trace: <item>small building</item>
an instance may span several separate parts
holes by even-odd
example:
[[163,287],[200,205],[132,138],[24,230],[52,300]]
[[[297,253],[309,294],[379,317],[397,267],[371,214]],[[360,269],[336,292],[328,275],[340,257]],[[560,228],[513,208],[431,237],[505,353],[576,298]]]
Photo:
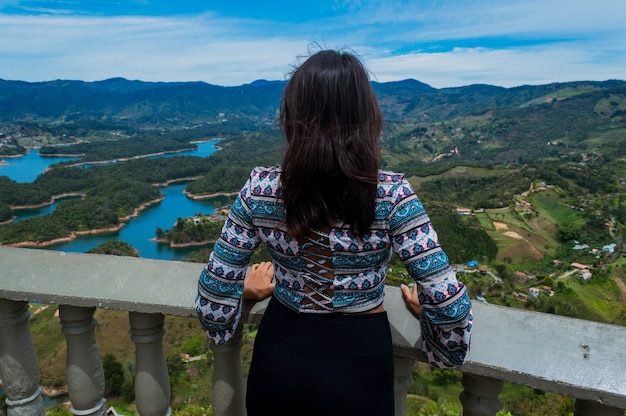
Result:
[[590,267],[586,265],[579,263],[573,262],[575,263],[571,263],[571,266],[577,269],[582,270],[588,270]]
[[472,260],[468,262],[467,265],[468,268],[477,268],[479,265],[478,261],[474,260]]
[[528,295],[524,293],[520,292],[515,292],[514,290],[513,295],[513,296],[525,302],[526,301],[528,300]]
[[520,271],[516,271],[515,274],[520,278],[523,280],[528,280],[530,276],[525,273]]
[[530,287],[529,290],[530,295],[535,296],[533,297],[538,297],[539,293],[540,293],[539,289],[535,287]]
[[614,243],[612,244],[606,245],[602,247],[602,251],[609,253],[613,253],[614,252],[617,245]]
[[590,279],[592,277],[592,273],[588,270],[583,270],[580,272],[580,276],[585,280],[586,280]]
[[113,406],[110,406],[107,410],[106,415],[109,416],[123,416],[115,410]]

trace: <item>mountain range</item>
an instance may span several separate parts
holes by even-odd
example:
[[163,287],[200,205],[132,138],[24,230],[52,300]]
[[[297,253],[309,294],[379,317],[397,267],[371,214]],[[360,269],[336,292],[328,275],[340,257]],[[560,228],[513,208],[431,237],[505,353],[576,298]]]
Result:
[[[285,83],[281,81],[258,80],[241,86],[226,87],[199,82],[147,82],[113,78],[94,82],[63,80],[36,82],[0,80],[0,123],[40,122],[49,123],[68,122],[87,119],[145,126],[173,127],[209,122],[226,117],[242,117],[260,122],[275,119]],[[615,109],[620,117],[626,108],[623,98],[626,91],[626,81],[619,80],[570,82],[541,85],[527,85],[509,88],[478,84],[460,87],[438,89],[413,79],[382,83],[372,81],[387,122],[433,122],[476,114],[499,108],[520,108],[563,100],[583,95],[591,95],[599,99],[613,97]]]

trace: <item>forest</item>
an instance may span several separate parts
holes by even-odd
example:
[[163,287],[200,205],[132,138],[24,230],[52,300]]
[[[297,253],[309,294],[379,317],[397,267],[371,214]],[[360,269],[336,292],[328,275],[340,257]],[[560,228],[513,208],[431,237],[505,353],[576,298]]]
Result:
[[6,177],[0,177],[0,200],[6,216],[6,207],[44,204],[50,202],[53,196],[78,192],[85,196],[80,200],[63,201],[52,214],[33,218],[0,227],[0,243],[5,244],[26,241],[47,241],[58,238],[63,238],[72,232],[117,227],[123,218],[131,215],[144,204],[159,200],[162,196],[155,184],[161,184],[173,180],[198,177],[207,172],[212,163],[209,159],[186,156],[180,157],[132,160],[122,163],[105,166],[96,166],[86,169],[75,167],[56,168],[42,174],[33,183],[17,183]]

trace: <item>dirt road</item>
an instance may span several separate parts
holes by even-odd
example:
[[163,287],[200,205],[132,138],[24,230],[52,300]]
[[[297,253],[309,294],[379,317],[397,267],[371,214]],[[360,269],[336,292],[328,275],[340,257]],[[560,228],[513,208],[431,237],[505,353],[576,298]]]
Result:
[[622,279],[615,277],[614,280],[616,283],[618,287],[620,292],[619,301],[622,302],[626,302],[626,285]]

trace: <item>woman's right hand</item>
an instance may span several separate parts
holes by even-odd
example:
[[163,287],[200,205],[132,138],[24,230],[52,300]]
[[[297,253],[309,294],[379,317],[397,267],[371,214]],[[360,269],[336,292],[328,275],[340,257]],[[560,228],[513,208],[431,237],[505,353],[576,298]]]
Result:
[[275,284],[273,283],[274,271],[273,264],[270,262],[262,262],[257,264],[253,264],[249,269],[244,281],[243,298],[245,300],[251,300],[260,301],[270,296],[273,292]]
[[422,308],[418,298],[417,289],[417,283],[410,286],[404,284],[400,286],[403,298],[408,308],[418,319],[420,316]]

